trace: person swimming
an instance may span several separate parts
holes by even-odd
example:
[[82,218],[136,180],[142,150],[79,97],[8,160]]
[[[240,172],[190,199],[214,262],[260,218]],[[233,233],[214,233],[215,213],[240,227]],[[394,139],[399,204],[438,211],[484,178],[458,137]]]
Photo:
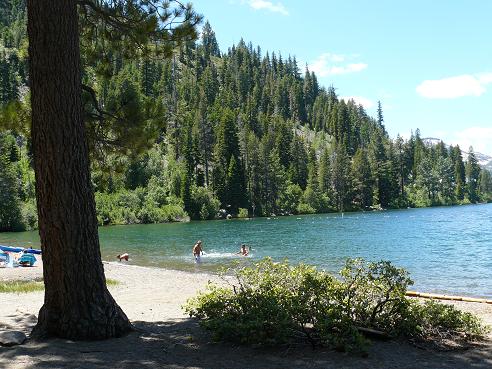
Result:
[[239,252],[236,253],[239,254],[243,256],[247,256],[249,253],[248,249],[247,248],[246,244],[242,243],[244,244],[241,244],[241,247]]
[[121,262],[123,260],[128,261],[129,259],[129,254],[127,253],[122,253],[124,254],[120,254],[116,256],[119,260]]
[[193,247],[192,252],[195,259],[195,262],[198,263],[201,261],[201,256],[203,253],[202,245],[202,241],[200,240],[199,239]]

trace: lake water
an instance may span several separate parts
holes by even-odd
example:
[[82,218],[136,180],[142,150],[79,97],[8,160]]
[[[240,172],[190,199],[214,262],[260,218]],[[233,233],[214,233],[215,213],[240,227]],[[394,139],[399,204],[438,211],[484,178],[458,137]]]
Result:
[[[195,271],[215,271],[220,266],[227,265],[236,260],[246,263],[269,256],[277,260],[287,257],[293,263],[302,262],[313,264],[332,272],[340,270],[346,257],[363,257],[370,260],[390,260],[396,265],[406,268],[415,282],[414,290],[457,294],[492,298],[492,204],[356,213],[298,216],[244,220],[204,221],[200,222],[102,227],[100,233],[103,260],[114,261],[117,254],[124,252],[130,253],[130,264]],[[0,233],[0,244],[38,247],[40,242],[36,232]],[[201,264],[195,266],[191,253],[192,246],[198,238],[202,240],[205,253]],[[235,255],[242,241],[252,247],[251,256],[246,258]]]

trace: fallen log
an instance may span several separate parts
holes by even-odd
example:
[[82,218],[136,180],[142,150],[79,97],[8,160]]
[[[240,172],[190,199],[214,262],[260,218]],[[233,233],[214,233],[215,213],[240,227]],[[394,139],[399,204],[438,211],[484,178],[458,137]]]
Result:
[[414,297],[425,298],[441,300],[459,301],[468,302],[481,303],[492,304],[492,300],[483,299],[479,298],[475,298],[462,296],[446,295],[440,294],[426,293],[414,291],[407,291],[405,296]]
[[364,336],[381,340],[387,340],[391,338],[386,332],[380,331],[375,329],[363,327],[356,327],[358,331],[364,335]]

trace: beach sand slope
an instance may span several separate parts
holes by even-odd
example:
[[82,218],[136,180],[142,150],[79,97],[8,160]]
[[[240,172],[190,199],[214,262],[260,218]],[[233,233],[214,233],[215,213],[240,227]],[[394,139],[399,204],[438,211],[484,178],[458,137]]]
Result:
[[[374,342],[370,349],[368,359],[353,354],[341,353],[325,349],[312,350],[309,346],[294,346],[271,349],[240,346],[214,342],[209,334],[200,328],[196,321],[185,316],[181,308],[182,304],[199,290],[204,288],[208,281],[218,281],[216,276],[199,272],[195,273],[105,263],[106,277],[120,281],[118,285],[110,287],[111,293],[138,329],[125,337],[101,342],[74,342],[58,339],[40,343],[34,342],[11,348],[0,347],[0,368],[10,369],[33,368],[169,368],[177,369],[186,368],[256,368],[426,368],[492,368],[492,344],[490,339],[470,349],[444,352],[418,348],[406,342],[393,341],[387,342]],[[36,321],[36,317],[43,300],[43,292],[24,294],[0,294],[0,329],[18,329],[28,333]],[[42,278],[42,266],[25,269],[0,269],[0,279]],[[461,308],[476,313],[492,325],[492,305],[455,302]]]

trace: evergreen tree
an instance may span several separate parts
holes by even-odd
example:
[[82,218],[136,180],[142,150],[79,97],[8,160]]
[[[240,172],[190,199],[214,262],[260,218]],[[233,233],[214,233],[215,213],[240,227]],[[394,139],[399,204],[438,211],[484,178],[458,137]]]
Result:
[[240,207],[247,207],[247,202],[245,185],[244,172],[240,162],[235,156],[231,156],[228,169],[226,184],[227,202],[230,208],[233,213],[237,213]]
[[310,148],[309,162],[308,167],[308,173],[309,171],[307,186],[304,192],[303,197],[303,202],[306,204],[316,212],[324,212],[328,210],[328,198],[321,193],[319,184],[318,179],[318,170],[317,166],[316,157],[313,149]]
[[399,186],[399,196],[403,199],[405,195],[405,187],[411,167],[405,146],[403,138],[399,135],[398,135],[395,142],[395,166],[397,174],[397,179]]
[[424,156],[420,161],[417,170],[417,175],[416,186],[423,192],[421,192],[424,197],[419,199],[421,206],[428,206],[436,204],[437,192],[438,194],[439,178],[436,172],[433,167],[433,162],[431,156]]
[[294,134],[291,145],[290,149],[290,153],[291,161],[288,171],[289,179],[293,184],[297,184],[304,190],[307,185],[308,170],[307,165],[307,153],[305,147],[304,142],[301,138]]
[[377,123],[379,128],[384,132],[385,130],[384,124],[384,120],[382,106],[381,101],[378,101],[377,114]]
[[454,183],[455,191],[454,189],[456,199],[459,201],[464,200],[466,179],[465,174],[465,168],[462,156],[461,150],[457,144],[456,146],[451,148],[451,158],[454,163]]
[[321,153],[319,161],[318,170],[318,178],[319,188],[322,193],[329,198],[331,198],[331,188],[332,190],[331,183],[331,160],[329,151],[326,146]]
[[205,50],[205,58],[207,59],[211,56],[220,57],[220,50],[215,36],[215,32],[212,29],[210,24],[207,19],[202,29],[201,38],[202,44]]
[[482,169],[480,173],[479,182],[479,192],[483,200],[488,200],[492,199],[492,175],[490,171],[486,169]]
[[21,213],[19,195],[19,187],[15,169],[11,159],[11,151],[9,147],[6,147],[5,137],[0,136],[0,220],[0,232],[11,231],[16,231],[23,230],[22,214]]
[[192,199],[191,192],[192,194],[192,181],[191,176],[189,171],[183,171],[182,173],[180,193],[181,200],[183,201],[184,210],[192,217],[196,209],[193,208]]
[[363,149],[359,148],[354,156],[352,164],[353,194],[354,203],[361,209],[365,209],[372,205],[372,176],[369,162],[367,158],[367,152]]
[[388,190],[387,185],[387,169],[388,171],[386,148],[385,148],[381,131],[375,130],[369,147],[368,156],[373,177],[373,196],[375,204],[379,204],[383,207],[388,206],[388,197],[386,191]]
[[[382,106],[380,101],[374,118],[352,100],[339,100],[334,86],[324,88],[318,85],[317,76],[306,68],[304,75],[300,76],[295,57],[267,53],[263,56],[260,49],[242,40],[221,54],[214,33],[208,21],[203,27],[200,42],[189,41],[170,43],[166,35],[157,42],[151,37],[137,48],[129,50],[119,39],[106,39],[102,15],[81,4],[83,16],[80,20],[84,117],[91,157],[92,183],[100,195],[120,195],[148,208],[170,205],[181,211],[183,206],[192,218],[214,217],[215,195],[223,207],[235,212],[241,207],[249,206],[249,212],[256,215],[324,211],[331,207],[341,210],[364,208],[378,204],[384,207],[422,206],[454,203],[470,198],[471,187],[459,148],[422,141],[419,130],[406,141],[399,137],[392,141],[385,130]],[[25,140],[30,112],[23,107],[28,105],[26,61],[18,46],[25,43],[25,33],[17,20],[25,20],[25,12],[18,17],[10,11],[2,15],[6,22],[0,37],[4,47],[0,52],[0,127],[24,133],[15,138],[13,146],[21,148],[22,163],[13,165],[23,181],[19,194],[23,207],[34,203],[28,147],[15,141]],[[123,222],[163,221],[149,215],[149,209],[135,209]],[[477,181],[475,201],[485,200],[487,175],[481,171]],[[172,49],[177,52],[171,61],[160,56],[171,56]],[[98,205],[98,219],[107,219],[99,213],[104,206]],[[93,18],[97,21],[92,25],[86,21]],[[109,24],[111,33],[117,31]],[[117,16],[131,16],[123,12]]]
[[[122,335],[131,330],[131,323],[107,290],[100,253],[94,195],[90,178],[90,168],[82,92],[83,67],[80,54],[82,48],[84,62],[98,58],[101,64],[112,62],[115,51],[125,51],[130,55],[148,50],[147,46],[159,40],[161,54],[168,56],[175,45],[172,41],[196,37],[195,25],[201,20],[190,7],[162,2],[154,9],[138,1],[126,1],[124,7],[105,4],[87,2],[28,0],[29,67],[32,115],[32,143],[36,176],[36,193],[39,218],[39,231],[43,256],[43,271],[45,287],[45,297],[33,335],[39,337],[52,335],[72,339],[103,339]],[[103,114],[93,92],[91,100],[100,123]],[[170,22],[176,17],[185,20],[172,31]],[[109,36],[104,48],[100,48],[104,34]],[[86,85],[85,91],[95,92]],[[123,33],[128,37],[113,37]],[[105,54],[105,50],[111,51],[110,56]],[[97,32],[99,26],[105,29]],[[46,65],[51,68],[47,74]],[[64,268],[62,263],[71,267]]]
[[350,161],[344,147],[341,145],[336,147],[333,157],[332,165],[332,183],[336,205],[337,209],[342,212],[347,210],[349,207],[349,201],[351,197],[350,191],[352,186],[350,171]]
[[454,186],[454,170],[451,158],[439,155],[437,159],[434,164],[435,175],[438,180],[438,191],[440,199],[440,203],[445,204],[450,204],[454,203],[455,194],[453,184]]
[[478,186],[480,174],[481,170],[475,155],[472,147],[470,147],[465,169],[466,179],[466,186],[468,198],[470,202],[475,203],[479,201],[479,195]]
[[245,183],[244,170],[241,163],[240,154],[239,143],[234,113],[228,109],[222,111],[221,119],[216,134],[216,143],[214,153],[214,190],[219,199],[224,206],[230,206],[233,212],[237,211],[239,206],[245,206],[246,202],[245,197]]

